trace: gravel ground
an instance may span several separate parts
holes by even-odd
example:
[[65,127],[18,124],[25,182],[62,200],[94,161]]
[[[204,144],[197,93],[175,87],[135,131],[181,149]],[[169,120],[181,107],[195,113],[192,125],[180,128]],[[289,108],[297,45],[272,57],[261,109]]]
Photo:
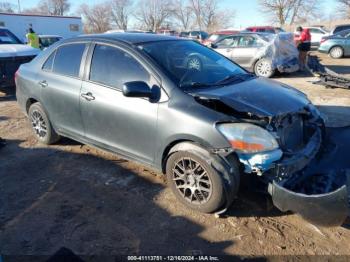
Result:
[[[315,227],[294,214],[279,212],[271,205],[270,198],[243,188],[237,199],[223,218],[192,212],[179,203],[166,186],[166,182],[161,174],[136,163],[125,160],[117,156],[65,139],[52,146],[45,146],[38,144],[31,131],[28,121],[17,105],[12,90],[4,89],[0,91],[0,137],[6,139],[7,145],[0,149],[0,254],[51,255],[62,247],[70,248],[75,254],[94,255],[138,254],[202,254],[261,255],[321,255],[350,254],[350,225],[345,223],[342,227],[330,228]],[[350,90],[331,89],[311,84],[313,78],[298,74],[278,76],[275,80],[290,84],[306,93],[325,115],[329,126],[349,126],[350,116]],[[331,65],[340,72],[350,74],[350,59],[332,60],[322,55],[323,63]]]

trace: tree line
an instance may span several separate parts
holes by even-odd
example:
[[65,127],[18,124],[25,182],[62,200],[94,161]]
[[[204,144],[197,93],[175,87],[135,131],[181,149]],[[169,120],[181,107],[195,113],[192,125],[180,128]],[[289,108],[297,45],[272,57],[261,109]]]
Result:
[[[102,2],[94,5],[82,4],[71,14],[71,0],[39,0],[38,4],[34,7],[21,10],[21,13],[32,14],[57,15],[63,15],[72,14],[82,16],[86,32],[104,32],[110,29],[120,29],[125,30],[135,28],[147,30],[156,31],[162,28],[174,28],[185,31],[194,29],[207,31],[209,32],[233,26],[235,15],[235,0],[223,7],[223,0],[105,0]],[[257,0],[257,5],[262,15],[266,16],[273,24],[277,24],[281,26],[307,23],[321,17],[323,13],[321,9],[323,0]],[[337,3],[338,9],[337,14],[334,14],[335,17],[341,17],[350,19],[350,0],[333,0]],[[0,1],[0,12],[15,12],[16,6],[10,2]]]

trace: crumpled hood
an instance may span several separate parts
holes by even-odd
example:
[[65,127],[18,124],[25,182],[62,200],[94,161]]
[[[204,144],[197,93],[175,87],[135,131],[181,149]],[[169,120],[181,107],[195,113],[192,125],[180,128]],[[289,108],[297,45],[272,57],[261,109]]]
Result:
[[0,44],[0,57],[12,57],[27,56],[31,56],[36,55],[41,51],[38,49],[36,49],[26,45],[20,44]]
[[300,110],[310,103],[305,94],[293,88],[281,83],[271,80],[263,78],[255,78],[243,82],[225,86],[220,86],[216,88],[200,89],[191,91],[192,95],[210,99],[215,99],[219,100],[235,110],[241,112],[245,112],[264,117],[270,117],[298,111]]

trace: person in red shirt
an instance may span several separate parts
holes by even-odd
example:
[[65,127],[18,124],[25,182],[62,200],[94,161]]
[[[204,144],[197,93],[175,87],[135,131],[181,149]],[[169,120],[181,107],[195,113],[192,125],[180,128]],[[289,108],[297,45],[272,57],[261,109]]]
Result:
[[297,48],[299,51],[299,57],[301,68],[302,69],[306,68],[305,67],[307,54],[310,50],[311,48],[311,35],[309,29],[305,28],[304,30],[301,26],[298,26],[296,30],[299,34],[299,36],[294,39],[296,43],[297,47]]

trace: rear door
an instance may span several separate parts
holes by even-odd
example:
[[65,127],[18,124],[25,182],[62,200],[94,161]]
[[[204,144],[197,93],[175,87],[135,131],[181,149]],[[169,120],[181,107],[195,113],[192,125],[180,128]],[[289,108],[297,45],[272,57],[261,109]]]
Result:
[[42,71],[38,73],[38,83],[41,87],[42,102],[48,114],[50,119],[58,131],[70,134],[74,136],[79,136],[84,134],[84,130],[79,108],[80,92],[82,83],[83,63],[83,58],[86,54],[88,43],[69,43],[59,47],[51,54],[42,67]]
[[160,86],[159,82],[155,79],[140,60],[124,48],[101,43],[94,46],[92,54],[90,55],[91,63],[86,77],[86,81],[83,81],[80,100],[81,106],[81,111],[84,123],[87,138],[97,144],[104,147],[142,161],[148,163],[153,162],[155,147],[157,143],[156,136],[156,129],[158,104],[149,102],[149,100],[142,98],[135,98],[125,97],[122,92],[122,87],[124,83],[132,81],[144,81],[151,87],[155,85]]

